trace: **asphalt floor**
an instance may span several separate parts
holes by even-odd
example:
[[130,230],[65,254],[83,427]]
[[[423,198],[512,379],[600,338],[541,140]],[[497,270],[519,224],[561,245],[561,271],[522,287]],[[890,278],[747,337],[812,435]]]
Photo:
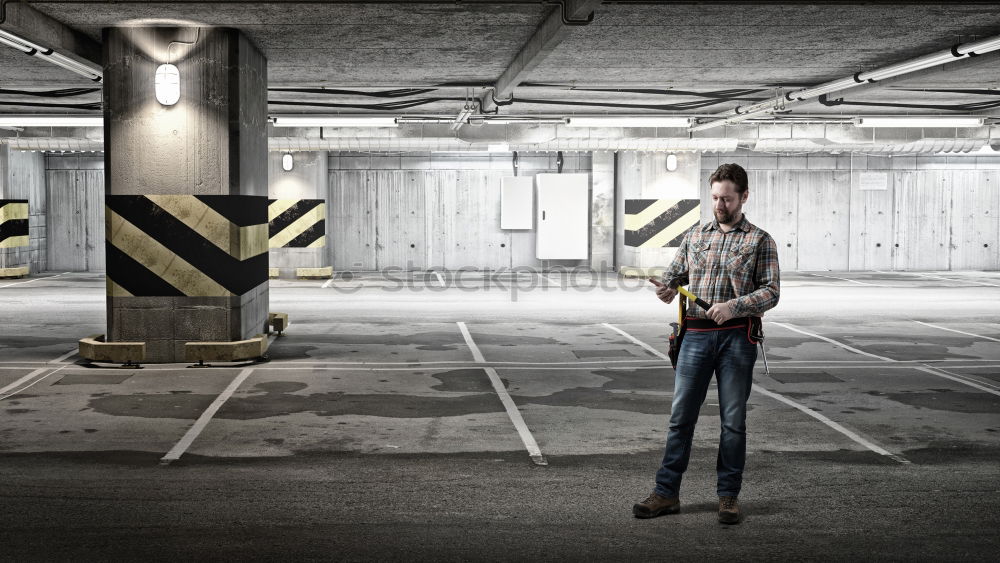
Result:
[[630,506],[647,495],[662,454],[673,384],[664,342],[677,308],[660,303],[644,280],[583,272],[390,272],[342,273],[332,280],[271,280],[270,310],[289,313],[291,324],[282,336],[272,335],[268,362],[191,369],[184,363],[134,368],[89,364],[76,356],[76,340],[105,331],[105,279],[99,274],[49,272],[0,285],[0,561],[198,560],[367,561],[675,560],[802,561],[994,561],[1000,544],[1000,272],[782,272],[782,301],[764,317],[768,371],[758,358],[748,417],[748,459],[741,501],[746,517],[738,527],[717,524],[714,469],[719,426],[713,386],[701,412],[690,466],[682,486],[682,513],[649,520],[633,519]]

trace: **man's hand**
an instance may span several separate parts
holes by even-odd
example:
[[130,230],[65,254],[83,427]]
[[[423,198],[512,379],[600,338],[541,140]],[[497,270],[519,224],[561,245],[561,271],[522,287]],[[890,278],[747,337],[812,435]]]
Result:
[[657,297],[662,301],[668,304],[671,303],[674,298],[679,292],[675,289],[671,288],[652,278],[647,279],[657,287],[656,292]]
[[729,301],[715,304],[706,312],[707,316],[720,325],[734,317]]

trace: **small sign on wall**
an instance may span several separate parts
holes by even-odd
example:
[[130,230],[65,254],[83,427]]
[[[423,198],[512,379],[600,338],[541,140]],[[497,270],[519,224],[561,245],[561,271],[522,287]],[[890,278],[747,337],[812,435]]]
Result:
[[534,179],[530,177],[504,177],[501,181],[501,229],[532,229],[534,217],[534,194],[533,189]]
[[888,190],[889,180],[889,176],[888,172],[861,172],[859,175],[859,179],[858,190],[879,190],[883,191]]

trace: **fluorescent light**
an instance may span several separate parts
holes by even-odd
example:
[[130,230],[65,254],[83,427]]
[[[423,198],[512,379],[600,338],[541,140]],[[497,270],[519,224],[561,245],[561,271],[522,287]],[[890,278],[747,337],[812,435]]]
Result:
[[914,116],[910,117],[861,117],[855,120],[854,124],[856,127],[913,128],[954,127],[981,127],[984,123],[984,118],[976,117],[951,117],[929,116],[921,117]]
[[56,52],[52,49],[41,46],[14,34],[0,30],[0,43],[17,49],[29,55],[38,57],[70,71],[86,77],[96,82],[102,82],[102,69],[79,62]]
[[273,116],[272,119],[275,127],[397,127],[396,118],[390,117],[346,116],[323,116],[297,115],[295,116]]
[[510,152],[510,147],[508,143],[498,143],[496,144],[488,144],[488,152]]
[[48,116],[36,115],[34,116],[0,116],[0,126],[11,127],[96,127],[103,126],[103,117],[99,116],[74,116],[58,115]]
[[691,124],[688,117],[666,116],[584,116],[580,117],[570,116],[566,126],[573,127],[687,127]]

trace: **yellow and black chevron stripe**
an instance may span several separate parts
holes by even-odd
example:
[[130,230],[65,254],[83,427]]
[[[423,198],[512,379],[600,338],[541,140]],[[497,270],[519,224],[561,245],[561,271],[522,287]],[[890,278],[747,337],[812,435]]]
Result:
[[0,199],[0,248],[9,248],[29,246],[28,200],[12,200]]
[[152,296],[226,297],[242,295],[268,280],[266,197],[233,195],[206,196],[184,195],[106,196],[106,248],[108,296]]
[[662,199],[625,199],[625,245],[631,247],[678,247],[686,231],[700,222],[700,199],[682,199],[678,200]]
[[302,248],[316,248],[326,246],[325,226],[326,208],[324,200],[320,199],[278,199],[269,201],[268,210],[269,232],[269,248],[291,247]]

